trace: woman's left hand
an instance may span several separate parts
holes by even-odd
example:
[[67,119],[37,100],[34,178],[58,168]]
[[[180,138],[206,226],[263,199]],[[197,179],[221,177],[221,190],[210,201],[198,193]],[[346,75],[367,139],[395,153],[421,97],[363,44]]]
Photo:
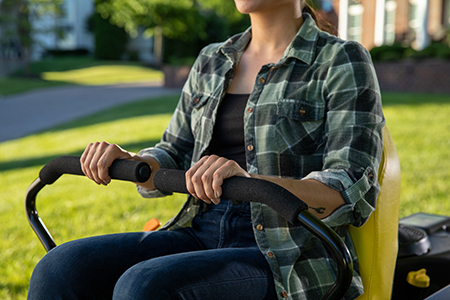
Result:
[[186,187],[190,194],[197,198],[202,200],[208,204],[214,203],[215,204],[219,204],[222,193],[222,187],[223,180],[234,176],[251,177],[250,174],[240,167],[235,161],[214,155],[202,157],[197,163],[186,172]]

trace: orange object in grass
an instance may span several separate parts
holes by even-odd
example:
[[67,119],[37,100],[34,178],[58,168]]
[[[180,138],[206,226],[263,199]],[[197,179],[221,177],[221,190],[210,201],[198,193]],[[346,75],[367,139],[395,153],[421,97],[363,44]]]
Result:
[[147,221],[144,227],[143,231],[154,231],[158,228],[160,227],[161,223],[157,218],[150,219],[152,220]]

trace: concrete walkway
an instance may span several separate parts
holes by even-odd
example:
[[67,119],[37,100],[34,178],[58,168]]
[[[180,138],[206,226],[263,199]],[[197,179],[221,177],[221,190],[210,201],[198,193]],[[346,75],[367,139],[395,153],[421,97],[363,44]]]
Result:
[[45,130],[72,120],[82,117],[119,105],[149,98],[179,93],[178,89],[169,89],[162,87],[162,83],[148,82],[143,83],[138,83],[104,86],[69,86],[43,89],[5,97],[0,97],[0,142],[18,138],[34,133]]

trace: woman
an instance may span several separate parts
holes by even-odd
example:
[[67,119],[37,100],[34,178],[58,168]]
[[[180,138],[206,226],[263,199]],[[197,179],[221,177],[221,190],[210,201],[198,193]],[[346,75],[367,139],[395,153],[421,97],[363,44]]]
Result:
[[[111,181],[107,171],[114,159],[128,159],[148,162],[154,172],[161,167],[187,170],[186,185],[191,195],[180,213],[161,230],[153,233],[128,233],[83,239],[62,245],[49,252],[37,266],[31,279],[29,299],[108,299],[263,299],[319,299],[334,281],[335,270],[324,247],[303,228],[291,226],[269,207],[255,203],[234,203],[221,197],[221,185],[224,179],[234,176],[261,178],[281,185],[306,202],[312,212],[341,235],[353,254],[355,270],[354,279],[345,299],[353,299],[363,293],[355,252],[346,228],[348,224],[361,227],[373,210],[379,189],[376,177],[381,154],[381,132],[384,122],[376,77],[367,51],[356,42],[346,42],[319,30],[302,0],[235,0],[237,9],[251,17],[252,28],[220,44],[214,44],[203,49],[193,67],[171,121],[159,144],[135,154],[107,142],[89,144],[82,156],[81,161],[84,174],[98,184],[106,185]],[[151,180],[138,186],[139,192],[145,197],[163,196],[154,187]]]

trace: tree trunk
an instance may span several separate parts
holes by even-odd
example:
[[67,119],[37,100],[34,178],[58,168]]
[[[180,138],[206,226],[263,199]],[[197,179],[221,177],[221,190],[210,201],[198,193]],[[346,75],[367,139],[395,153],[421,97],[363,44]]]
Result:
[[154,38],[154,54],[155,64],[160,68],[163,64],[164,43],[164,38],[161,26],[157,26],[155,29]]

